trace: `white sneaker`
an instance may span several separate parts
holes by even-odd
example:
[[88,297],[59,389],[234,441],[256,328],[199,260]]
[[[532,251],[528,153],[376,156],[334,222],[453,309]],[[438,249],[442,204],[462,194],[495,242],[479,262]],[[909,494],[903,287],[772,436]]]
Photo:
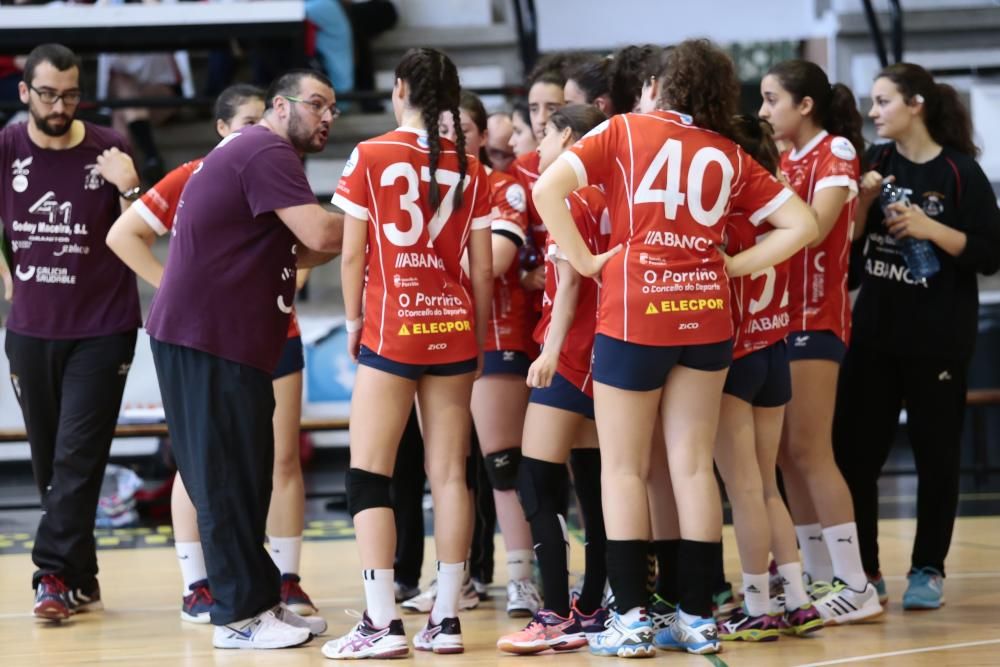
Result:
[[541,607],[541,600],[540,595],[533,581],[529,579],[509,581],[507,585],[507,601],[506,610],[509,617],[533,617]]
[[395,601],[398,603],[405,601],[420,594],[419,586],[410,586],[398,581],[394,582],[394,589]]
[[480,597],[476,587],[473,581],[470,579],[464,583],[459,595],[459,610],[468,610],[475,609],[480,604]]
[[616,612],[612,612],[606,628],[603,632],[587,635],[590,652],[595,655],[625,658],[636,658],[653,657],[656,653],[653,643],[654,633],[649,617],[645,615],[641,616],[637,622],[626,625],[622,616]]
[[317,636],[326,632],[328,626],[325,620],[321,617],[314,615],[306,617],[298,614],[293,611],[285,604],[281,603],[275,612],[280,620],[294,627],[305,628],[309,630],[312,635]]
[[842,581],[838,579],[834,579],[832,590],[814,603],[826,625],[851,623],[874,617],[880,614],[884,611],[878,599],[878,593],[874,585],[867,581],[863,591],[857,591],[850,588]]
[[405,656],[410,653],[401,619],[393,619],[386,628],[378,629],[373,626],[367,614],[365,612],[360,620],[350,632],[338,638],[326,642],[322,648],[322,652],[325,657],[333,659],[392,658]]
[[476,593],[480,601],[484,601],[489,599],[488,585],[474,578],[471,579],[474,588]]
[[437,654],[451,654],[464,652],[464,646],[460,622],[457,617],[443,619],[440,623],[432,624],[430,618],[425,626],[414,637],[413,642],[416,649],[424,651],[431,651]]
[[[400,606],[406,611],[412,613],[430,613],[435,603],[437,592],[437,580],[431,582],[427,590],[403,602]],[[460,593],[458,609],[463,611],[474,609],[479,605],[480,599],[474,584],[470,578],[463,586]]]
[[221,626],[214,626],[213,647],[223,649],[274,649],[294,647],[308,642],[312,635],[307,628],[295,627],[281,620],[278,615],[282,610],[277,606],[252,618]]

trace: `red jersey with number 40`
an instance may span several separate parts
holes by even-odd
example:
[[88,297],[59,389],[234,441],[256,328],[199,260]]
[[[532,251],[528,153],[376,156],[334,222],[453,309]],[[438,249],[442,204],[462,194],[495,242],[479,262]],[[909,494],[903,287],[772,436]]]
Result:
[[[751,353],[768,347],[785,338],[789,330],[788,295],[789,269],[787,260],[781,264],[731,280],[733,325],[735,330],[734,343],[734,360]],[[744,213],[735,213],[729,217],[726,227],[726,253],[731,256],[750,248],[765,237],[772,229],[769,224],[752,225]]]
[[822,131],[800,151],[787,151],[782,155],[781,169],[791,186],[800,197],[811,205],[817,192],[830,187],[847,187],[849,191],[848,199],[830,232],[818,247],[804,248],[792,258],[790,265],[790,311],[792,331],[831,330],[845,343],[849,342],[851,312],[847,286],[848,266],[860,167],[860,163],[853,146],[848,139]]
[[623,250],[609,260],[603,271],[598,333],[627,342],[660,346],[706,344],[725,340],[733,336],[729,285],[721,255],[716,248],[722,241],[726,219],[731,211],[744,211],[752,223],[758,224],[786,201],[793,194],[733,142],[719,134],[696,127],[688,116],[673,112],[659,111],[647,114],[622,114],[600,125],[559,157],[575,170],[580,184],[604,184],[611,221],[610,245],[623,244]]
[[[557,372],[586,394],[592,396],[591,368],[599,297],[599,289],[596,280],[581,278],[574,316],[560,352]],[[604,194],[598,187],[588,186],[572,192],[566,201],[580,234],[590,251],[595,254],[605,252],[608,248],[611,226]],[[543,346],[551,323],[552,310],[559,282],[555,262],[566,259],[549,235],[546,246],[546,277],[542,315],[534,334],[537,343]]]
[[[527,296],[520,282],[520,268],[516,255],[505,273],[494,280],[491,316],[484,348],[487,351],[513,350],[525,352],[531,350],[531,333],[528,321]],[[494,170],[488,174],[492,212],[491,228],[493,233],[507,237],[520,248],[525,242],[528,233],[527,206],[525,190],[513,176]]]
[[473,299],[460,262],[473,230],[490,229],[491,209],[486,172],[477,160],[469,155],[461,207],[454,207],[454,188],[459,182],[458,159],[454,144],[442,136],[436,177],[441,195],[438,210],[431,210],[428,198],[430,180],[428,139],[425,132],[403,127],[359,144],[350,156],[332,201],[349,215],[368,224],[367,270],[361,343],[379,355],[398,362],[413,364],[445,364],[474,358],[478,351],[474,331]]

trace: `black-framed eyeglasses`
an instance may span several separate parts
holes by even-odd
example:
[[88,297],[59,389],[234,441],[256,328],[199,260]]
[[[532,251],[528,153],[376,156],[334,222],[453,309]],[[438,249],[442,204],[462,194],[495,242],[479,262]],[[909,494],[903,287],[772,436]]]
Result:
[[41,102],[47,105],[55,105],[60,99],[68,106],[75,106],[81,101],[81,92],[78,90],[72,90],[61,93],[57,93],[51,90],[34,88],[36,87],[29,85],[29,89],[35,92],[38,96]]
[[308,100],[292,96],[283,95],[284,98],[291,102],[300,103],[310,107],[317,116],[322,117],[326,111],[330,112],[333,119],[336,119],[341,113],[340,109],[334,104],[326,106],[319,102],[314,100]]

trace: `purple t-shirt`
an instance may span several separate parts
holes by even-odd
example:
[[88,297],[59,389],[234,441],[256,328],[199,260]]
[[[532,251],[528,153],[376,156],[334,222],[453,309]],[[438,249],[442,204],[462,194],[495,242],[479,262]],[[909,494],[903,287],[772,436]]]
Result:
[[106,233],[121,212],[117,187],[107,182],[96,172],[96,157],[111,146],[130,153],[125,140],[113,130],[85,122],[85,138],[77,147],[61,151],[40,148],[29,139],[27,125],[19,122],[0,131],[0,219],[13,253],[11,271],[14,282],[14,296],[7,327],[18,334],[50,339],[76,339],[114,334],[136,329],[142,323],[135,275],[105,244]]
[[295,292],[297,238],[273,211],[318,202],[307,181],[301,160],[288,142],[262,126],[251,126],[230,135],[210,152],[185,186],[176,213],[168,257],[161,285],[155,296],[146,326],[153,339],[196,349],[273,374],[285,341]]

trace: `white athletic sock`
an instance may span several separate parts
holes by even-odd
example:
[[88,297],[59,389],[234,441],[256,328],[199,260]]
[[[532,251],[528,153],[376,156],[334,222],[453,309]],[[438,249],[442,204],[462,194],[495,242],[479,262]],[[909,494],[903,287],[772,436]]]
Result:
[[851,588],[858,591],[863,591],[867,583],[867,578],[862,565],[859,548],[856,523],[852,522],[824,528],[823,531],[824,540],[827,544],[833,564],[832,568],[835,576],[843,581]]
[[272,559],[282,575],[287,574],[299,574],[302,542],[302,535],[294,537],[280,537],[268,536],[269,552]]
[[644,608],[640,607],[635,607],[620,615],[622,622],[627,626],[637,622],[644,616]]
[[510,580],[523,580],[532,578],[533,551],[530,549],[508,551],[506,560],[508,576]]
[[198,581],[207,579],[207,573],[202,546],[199,540],[194,542],[175,542],[175,548],[182,575],[184,587],[183,593],[187,596],[190,592],[189,586]]
[[430,617],[431,623],[437,623],[446,618],[457,617],[459,598],[464,581],[467,575],[466,562],[452,563],[437,562],[437,594]]
[[703,620],[701,617],[688,613],[684,611],[678,607],[676,612],[679,619],[683,622],[688,625],[692,625],[698,621]]
[[751,616],[758,616],[766,614],[769,609],[769,573],[766,571],[760,574],[751,574],[744,572],[742,576],[744,600],[747,613]]
[[802,564],[805,572],[809,574],[812,581],[832,581],[833,571],[830,553],[824,541],[823,530],[819,523],[812,524],[795,526],[795,531],[798,538],[799,546],[802,556]]
[[808,603],[810,600],[804,586],[802,576],[802,565],[798,562],[792,562],[776,566],[782,579],[782,583],[785,597],[785,605],[786,609],[793,611]]
[[365,595],[368,615],[374,627],[380,629],[387,627],[391,621],[398,617],[395,602],[393,581],[394,569],[365,569],[363,573]]

